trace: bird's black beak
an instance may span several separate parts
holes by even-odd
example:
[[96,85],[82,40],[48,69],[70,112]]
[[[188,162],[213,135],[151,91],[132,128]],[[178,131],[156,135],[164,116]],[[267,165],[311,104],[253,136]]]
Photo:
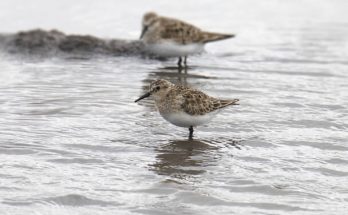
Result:
[[142,39],[144,35],[148,29],[148,26],[144,26],[141,33],[140,39]]
[[134,101],[135,102],[137,102],[141,100],[150,96],[151,95],[150,92],[148,92],[146,93]]

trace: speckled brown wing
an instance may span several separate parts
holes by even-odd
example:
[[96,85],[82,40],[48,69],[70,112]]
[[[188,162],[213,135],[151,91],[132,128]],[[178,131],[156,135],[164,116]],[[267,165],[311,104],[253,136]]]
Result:
[[210,112],[214,111],[227,106],[230,105],[234,105],[239,101],[238,99],[228,100],[222,100],[211,97],[198,90],[191,89],[187,88],[182,88],[183,104],[182,102],[181,106],[185,112],[191,115],[203,115]]
[[160,20],[162,27],[161,32],[160,30],[161,38],[164,39],[168,39],[173,40],[178,43],[180,44],[184,44],[198,42],[201,40],[201,30],[198,28],[192,25],[182,21],[174,19],[163,17],[161,17]]

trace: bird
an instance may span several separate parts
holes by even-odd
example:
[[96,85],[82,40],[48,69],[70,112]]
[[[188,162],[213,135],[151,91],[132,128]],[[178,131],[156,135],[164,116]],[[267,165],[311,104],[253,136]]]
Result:
[[159,79],[154,81],[150,84],[148,92],[147,92],[134,101],[137,102],[151,96],[154,100],[160,115],[167,121],[179,127],[185,127],[189,129],[189,139],[192,140],[193,138],[194,127],[207,123],[223,108],[232,105],[238,105],[239,99],[232,99],[228,100],[211,97],[199,90],[179,85],[176,85],[164,79]]
[[234,37],[234,34],[215,33],[201,30],[200,28],[186,22],[176,19],[157,15],[155,12],[148,12],[144,14],[142,21],[142,29],[140,39],[145,45],[145,51],[160,57],[178,57],[178,66],[182,68],[182,60],[185,67],[187,66],[187,56],[199,53],[204,52],[204,46],[206,43],[225,39]]

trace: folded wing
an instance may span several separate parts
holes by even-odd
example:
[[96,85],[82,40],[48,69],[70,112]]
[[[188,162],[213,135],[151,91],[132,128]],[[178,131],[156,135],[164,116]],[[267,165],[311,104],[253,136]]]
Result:
[[195,90],[187,88],[183,88],[182,90],[184,91],[182,95],[183,97],[181,106],[184,110],[187,113],[191,115],[203,115],[210,112],[223,108],[230,105],[237,105],[238,99],[226,100],[217,99],[209,96],[198,90]]

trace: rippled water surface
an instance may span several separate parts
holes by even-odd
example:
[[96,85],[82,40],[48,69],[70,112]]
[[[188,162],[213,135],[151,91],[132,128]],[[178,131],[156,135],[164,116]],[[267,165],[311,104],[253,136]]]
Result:
[[[136,39],[139,35],[140,20],[143,13],[150,10],[187,20],[206,29],[236,33],[236,38],[211,44],[206,47],[207,53],[189,58],[190,69],[179,73],[175,67],[175,60],[161,61],[137,57],[87,56],[80,57],[62,56],[51,58],[12,55],[0,50],[0,214],[275,214],[345,214],[348,208],[348,116],[348,18],[345,1],[244,1],[200,1],[200,9],[196,7],[196,1],[160,1],[150,2],[126,1],[117,3],[113,1],[92,1],[87,4],[83,1],[35,1],[35,4],[5,0],[0,3],[0,18],[8,20],[0,27],[0,32],[13,32],[37,27],[56,28],[69,33],[96,35],[102,37]],[[151,80],[162,78],[201,89],[210,95],[223,98],[240,98],[240,105],[225,109],[210,123],[195,130],[195,141],[187,141],[188,131],[170,124],[163,120],[150,100],[137,103],[132,102],[146,89]]]

